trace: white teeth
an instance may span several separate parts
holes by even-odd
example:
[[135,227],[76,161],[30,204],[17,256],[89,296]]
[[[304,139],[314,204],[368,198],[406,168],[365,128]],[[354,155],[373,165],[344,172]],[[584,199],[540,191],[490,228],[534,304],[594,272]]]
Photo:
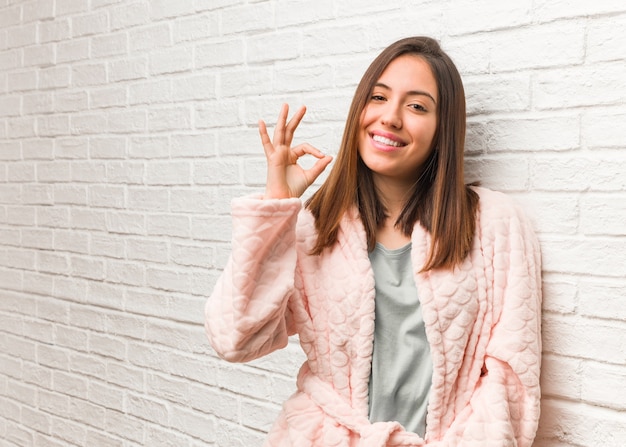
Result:
[[389,146],[397,147],[404,146],[400,143],[395,141],[379,135],[373,135],[372,138],[373,140]]

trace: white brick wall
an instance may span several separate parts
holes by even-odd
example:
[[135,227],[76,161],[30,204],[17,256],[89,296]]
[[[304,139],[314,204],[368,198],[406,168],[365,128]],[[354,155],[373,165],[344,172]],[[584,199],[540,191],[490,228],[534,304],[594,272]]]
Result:
[[464,75],[469,107],[468,178],[511,194],[523,204],[540,234],[544,259],[544,324],[543,413],[536,447],[626,446],[626,187],[626,4],[621,0],[442,0],[206,0],[0,0],[0,446],[215,446],[259,446],[282,401],[294,390],[294,375],[303,357],[295,341],[287,349],[246,365],[231,365],[217,359],[205,340],[202,327],[202,306],[228,256],[230,234],[229,199],[262,188],[266,171],[256,128],[257,119],[274,120],[282,101],[309,106],[298,137],[332,153],[337,149],[352,92],[364,68],[378,51],[399,37],[424,33],[440,39]]

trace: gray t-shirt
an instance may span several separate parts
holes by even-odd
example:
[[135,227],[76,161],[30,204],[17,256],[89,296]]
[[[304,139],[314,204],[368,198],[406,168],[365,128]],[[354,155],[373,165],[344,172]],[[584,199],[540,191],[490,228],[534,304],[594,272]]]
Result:
[[386,421],[399,421],[407,431],[414,432],[423,437],[425,435],[428,398],[432,383],[432,362],[419,300],[414,280],[411,258],[411,243],[399,249],[390,250],[377,243],[375,248],[369,255],[375,278],[376,295],[375,302],[375,328],[372,367],[369,386],[369,418],[371,422]]

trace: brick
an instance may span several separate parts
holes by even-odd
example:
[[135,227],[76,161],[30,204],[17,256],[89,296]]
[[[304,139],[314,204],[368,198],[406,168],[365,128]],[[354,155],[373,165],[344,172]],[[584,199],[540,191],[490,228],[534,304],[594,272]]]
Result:
[[97,11],[95,12],[72,17],[72,37],[79,37],[103,33],[108,31],[108,17],[106,11]]
[[99,208],[97,207],[110,208],[125,208],[125,189],[123,186],[97,185],[91,185],[88,189],[88,202],[89,206]]
[[[128,101],[127,87],[113,86],[92,91],[90,95],[90,103],[92,108],[101,108],[122,107],[126,105]],[[129,67],[123,66],[122,72],[115,72],[109,75],[117,81],[142,76],[138,73],[142,70],[139,66]]]
[[[193,41],[197,41],[209,37],[217,35],[218,21],[215,15],[209,14],[196,14],[190,17],[179,18],[174,22],[172,34],[174,42]],[[197,8],[204,6],[204,4],[198,4]]]
[[236,70],[225,72],[220,79],[220,87],[219,91],[221,97],[240,97],[243,95],[254,95],[267,92],[273,90],[273,73],[271,69],[264,67],[240,70]]
[[71,274],[76,277],[95,280],[103,280],[105,277],[105,264],[102,260],[82,257],[77,257],[75,256],[71,258]]
[[581,230],[584,234],[593,235],[605,235],[626,236],[626,228],[624,224],[626,221],[626,197],[608,195],[592,194],[587,194],[581,198],[580,205],[580,224]]
[[106,222],[105,220],[106,216],[104,211],[99,211],[88,209],[72,209],[71,214],[72,227],[78,229],[104,231],[106,230]]
[[138,210],[142,210],[154,212],[158,212],[167,211],[168,207],[168,191],[163,189],[153,188],[136,188],[128,188],[127,195],[128,193],[128,205],[131,209]]
[[533,97],[535,106],[540,109],[567,109],[572,107],[589,106],[596,106],[604,104],[623,104],[626,99],[626,86],[622,83],[621,71],[622,62],[608,62],[579,67],[570,67],[557,70],[548,70],[536,75],[533,82]]
[[622,191],[626,185],[626,177],[622,175],[626,166],[626,161],[621,156],[610,159],[606,158],[594,158],[583,156],[573,158],[568,154],[563,156],[545,157],[537,157],[532,162],[532,189],[536,191],[583,191],[591,189],[597,192],[608,191]]
[[127,410],[129,414],[136,417],[158,425],[164,426],[168,424],[170,410],[166,404],[139,394],[129,393],[126,398],[127,406]]
[[91,281],[87,283],[88,287],[88,292],[83,301],[83,302],[100,306],[116,310],[122,309],[122,290],[120,286]]
[[123,441],[117,437],[111,436],[105,433],[93,431],[87,431],[87,445],[96,445],[104,447],[123,447]]
[[59,115],[52,115],[50,116],[41,117],[37,119],[38,134],[45,137],[52,137],[65,136],[70,134],[70,121],[69,116]]
[[159,263],[166,263],[168,260],[168,244],[166,241],[153,239],[131,239],[126,240],[126,247],[127,255],[129,259],[154,262]]
[[138,111],[131,110],[127,111],[120,111],[112,112],[108,115],[108,119],[107,121],[108,127],[112,133],[123,134],[141,132],[146,131],[147,121],[147,117],[145,112],[141,110]]
[[588,148],[612,148],[621,149],[623,146],[623,142],[626,137],[626,133],[619,124],[626,118],[626,114],[622,113],[615,114],[602,111],[593,113],[587,113],[582,115],[581,133],[583,136],[583,145]]
[[310,23],[315,23],[319,21],[330,19],[334,17],[334,10],[337,5],[333,4],[330,0],[321,0],[315,3],[311,3],[306,1],[295,1],[287,3],[276,9],[275,14],[276,26],[280,29],[295,25]]
[[[188,438],[170,429],[153,425],[148,425],[146,428],[145,439],[148,444],[155,447],[163,447],[184,445],[189,442]],[[211,425],[212,421],[207,422],[206,420],[202,423],[205,425]]]
[[52,431],[61,439],[70,443],[80,445],[84,445],[86,437],[86,428],[83,426],[67,419],[52,418]]
[[[146,324],[144,319],[129,314],[111,313],[112,314],[107,314],[105,320],[107,333],[128,338],[145,340],[145,331]],[[127,350],[130,349],[128,346]],[[123,354],[122,350],[120,353]]]
[[556,395],[577,400],[581,398],[581,393],[584,369],[582,360],[552,355],[545,355],[542,360],[541,381],[542,392],[547,395]]
[[166,0],[156,0],[152,2],[151,1],[150,16],[153,20],[158,20],[166,18],[188,15],[195,13],[196,9],[195,4],[196,2],[192,0],[183,0],[173,3]]
[[199,76],[195,75],[186,76],[182,75],[178,75],[175,79],[172,80],[172,97],[177,101],[197,100],[206,99],[215,99],[216,95],[217,85],[216,76],[207,73]]
[[607,319],[626,320],[626,308],[623,303],[626,302],[626,286],[622,278],[615,281],[601,281],[590,279],[585,279],[580,282],[579,289],[579,303],[580,313],[585,316]]
[[215,441],[215,427],[213,423],[207,423],[206,415],[196,412],[175,405],[171,407],[171,415],[172,425],[182,428],[188,434],[205,442],[211,443]]
[[149,69],[149,73],[154,76],[166,74],[186,72],[190,71],[193,67],[194,61],[193,59],[194,55],[193,51],[185,46],[180,47],[174,47],[154,52],[150,54]]
[[[175,213],[196,214],[203,214],[213,212],[213,196],[210,191],[203,189],[172,189],[170,193],[170,210]],[[198,169],[198,164],[194,164],[194,169]]]
[[145,3],[132,3],[130,4],[124,4],[111,8],[110,15],[111,29],[116,30],[122,30],[131,28],[149,23],[149,5]]
[[[47,93],[24,94],[22,100],[22,112],[24,115],[45,114],[49,114],[55,111],[55,97],[52,92],[45,92]],[[10,104],[5,106],[7,111],[7,116],[14,115],[11,108],[14,107]],[[18,107],[16,111],[19,111],[19,105]],[[9,97],[6,101],[10,101]]]
[[[89,139],[89,154],[91,158],[102,159],[121,159],[125,158],[126,152],[126,139],[121,137],[98,137]],[[106,173],[107,182],[118,183],[113,179],[122,178],[131,183],[133,182],[125,175],[120,175],[119,172],[125,172],[123,168],[128,167],[129,169],[135,165],[119,162],[117,163],[109,163],[105,165]]]
[[72,87],[88,87],[98,85],[105,83],[107,79],[106,66],[104,63],[87,63],[89,64],[74,65],[72,69]]
[[609,0],[600,0],[591,4],[589,3],[577,0],[561,0],[557,1],[541,0],[534,4],[535,13],[537,20],[546,21],[551,21],[555,19],[574,17],[585,17],[591,14],[600,14],[620,11],[624,11],[623,5]]
[[[115,386],[101,381],[105,376],[104,374],[98,378],[101,380],[91,380],[89,383],[88,400],[93,403],[107,410],[105,414],[105,430],[111,433],[118,433],[109,427],[108,427],[111,411],[108,410],[114,410],[114,412],[123,411],[124,393],[121,388]],[[117,420],[117,417],[111,419]]]
[[[542,403],[542,414],[544,415],[539,433],[540,438],[547,437],[546,435],[559,439],[567,445],[579,445],[598,446],[619,445],[626,441],[626,434],[623,429],[623,414],[598,407],[579,402],[575,403],[550,399],[545,399]],[[554,445],[549,442],[544,445]],[[585,428],[580,431],[580,427]]]
[[145,216],[141,214],[116,211],[114,212],[108,212],[106,217],[108,233],[133,234],[145,234],[146,230]]
[[241,64],[245,62],[245,57],[243,40],[235,38],[231,40],[218,41],[205,45],[198,45],[195,58],[195,64],[196,68],[215,67],[216,65],[223,66],[228,66]]
[[[135,80],[144,79],[148,77],[149,63],[147,57],[140,56],[140,57],[117,60],[113,61],[108,64],[108,74],[110,82],[117,82]],[[123,99],[125,99],[125,89],[120,89],[120,92],[124,92]],[[119,106],[126,105],[120,102]]]
[[23,270],[34,270],[35,261],[36,257],[36,253],[31,250],[26,250],[22,248],[18,249],[14,249],[8,248],[6,251],[7,258],[4,264],[8,267],[17,268]]
[[90,114],[83,114],[76,116],[72,116],[70,128],[71,128],[71,133],[75,135],[90,135],[102,133],[105,133],[107,128],[106,123],[102,118],[102,115],[97,113]]
[[[182,157],[200,157],[204,158],[214,156],[216,153],[215,137],[211,134],[204,133],[200,134],[185,134],[173,135],[171,138],[171,150],[172,156],[177,158]],[[197,170],[195,163],[193,164],[195,173]]]
[[54,17],[54,5],[47,1],[43,0],[36,0],[29,2],[25,3],[23,7],[23,11],[22,20],[26,22],[51,19]]
[[127,285],[140,286],[144,284],[144,267],[135,263],[125,262],[121,262],[117,260],[108,260],[106,264],[106,281],[114,283],[118,283]]
[[54,234],[54,249],[58,251],[65,251],[73,253],[85,254],[89,253],[89,245],[90,241],[89,235],[85,232],[81,232],[74,230],[57,229]]
[[59,66],[57,67],[43,68],[39,71],[38,84],[38,88],[43,90],[52,89],[58,89],[68,87],[74,73],[67,67]]
[[47,412],[58,417],[63,417],[69,415],[69,405],[70,397],[54,392],[43,389],[39,389],[38,404],[39,409]]
[[626,327],[618,323],[600,322],[572,317],[568,318],[560,318],[550,315],[545,315],[543,321],[542,335],[544,347],[544,352],[615,364],[623,363],[622,359],[626,354],[626,348],[622,342]]
[[82,399],[85,399],[87,395],[88,382],[85,378],[59,371],[55,371],[53,374],[53,390],[62,394]]
[[608,408],[612,408],[623,411],[626,407],[626,391],[622,385],[626,372],[626,367],[622,366],[615,366],[592,362],[586,362],[581,373],[582,381],[582,387],[581,396],[584,401],[597,404]]
[[118,362],[111,361],[107,363],[107,371],[106,378],[108,382],[112,383],[131,390],[140,391],[143,389],[144,375],[143,371]]
[[573,314],[576,312],[578,297],[578,293],[579,287],[577,283],[560,278],[558,275],[550,274],[545,274],[543,277],[543,303],[542,310],[564,314]]
[[13,225],[22,226],[34,226],[36,218],[36,211],[34,207],[30,206],[9,206],[6,210],[6,223]]
[[167,103],[173,102],[172,83],[170,80],[159,80],[152,81],[145,81],[129,86],[129,102],[132,104],[144,104]]
[[50,415],[27,406],[23,406],[21,416],[24,425],[33,430],[39,432],[43,433],[50,434],[51,426],[51,419]]
[[55,140],[55,156],[60,159],[86,159],[88,156],[88,144],[87,139],[79,138],[64,138]]
[[7,47],[10,48],[25,47],[31,45],[37,44],[37,25],[34,23],[24,25],[10,28],[7,33]]
[[24,48],[23,61],[23,67],[48,67],[55,64],[55,50],[53,44],[40,44],[40,45]]
[[184,161],[170,161],[168,162],[151,162],[147,164],[145,179],[146,185],[187,185],[191,183],[191,163]]
[[57,50],[57,63],[65,63],[83,61],[87,60],[89,57],[89,42],[88,38],[77,38],[67,41],[58,42],[56,46]]
[[[606,238],[595,238],[586,240],[569,239],[543,240],[543,267],[545,271],[554,272],[564,272],[604,276],[623,277],[626,273],[626,264],[620,261],[623,251],[626,247],[626,240]],[[580,259],[586,259],[584,263],[579,262]]]
[[210,247],[203,247],[203,246],[172,243],[171,246],[171,258],[174,263],[181,265],[204,267],[208,267],[212,255]]
[[14,162],[11,165],[11,169],[7,173],[6,181],[13,183],[30,183],[36,181],[35,165],[31,163],[18,164]]
[[191,226],[189,217],[185,216],[179,216],[167,214],[158,214],[154,215],[148,216],[147,221],[147,234],[151,236],[163,236],[188,237],[191,231]]
[[124,241],[120,239],[120,237],[116,235],[111,236],[95,234],[91,236],[90,254],[97,256],[102,256],[114,258],[120,258],[124,257],[125,250],[124,245]]
[[[54,369],[67,371],[69,366],[69,356],[67,351],[56,347],[39,344],[37,346],[37,359],[39,364]],[[52,328],[52,325],[48,326]]]
[[131,53],[137,52],[143,54],[150,50],[166,47],[172,44],[171,31],[171,26],[167,23],[160,23],[144,27],[132,29],[128,32],[129,36],[130,48]]
[[191,290],[191,276],[190,274],[175,270],[149,267],[146,271],[146,281],[149,286],[159,290],[165,290],[175,292],[189,293]]
[[[53,280],[53,292],[55,297],[80,302],[84,300],[87,295],[87,283],[78,277],[69,278],[56,276]],[[71,319],[71,321],[74,326],[77,323]]]

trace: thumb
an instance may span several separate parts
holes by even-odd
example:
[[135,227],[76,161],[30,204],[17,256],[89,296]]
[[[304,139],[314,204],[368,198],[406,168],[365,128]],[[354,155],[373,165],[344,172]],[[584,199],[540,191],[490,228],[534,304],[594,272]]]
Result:
[[305,171],[305,172],[309,185],[313,183],[326,168],[332,160],[334,158],[330,155],[326,155],[316,161],[314,165],[309,169]]

